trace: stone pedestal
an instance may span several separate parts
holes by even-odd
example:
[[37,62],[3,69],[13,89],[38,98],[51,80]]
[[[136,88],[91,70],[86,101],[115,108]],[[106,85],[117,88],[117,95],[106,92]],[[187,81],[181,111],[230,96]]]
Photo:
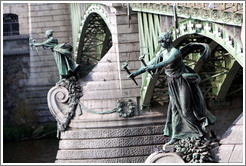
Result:
[[152,153],[146,160],[145,163],[184,163],[183,159],[178,155],[176,153],[170,152],[164,153],[166,152],[154,152],[156,153]]

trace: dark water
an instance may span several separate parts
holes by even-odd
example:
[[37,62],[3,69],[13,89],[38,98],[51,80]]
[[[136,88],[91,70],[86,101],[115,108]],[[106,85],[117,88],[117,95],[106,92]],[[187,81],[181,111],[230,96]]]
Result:
[[58,148],[59,140],[55,138],[51,139],[49,139],[31,140],[18,142],[12,143],[4,143],[3,146],[3,162],[6,163],[54,163],[55,161]]

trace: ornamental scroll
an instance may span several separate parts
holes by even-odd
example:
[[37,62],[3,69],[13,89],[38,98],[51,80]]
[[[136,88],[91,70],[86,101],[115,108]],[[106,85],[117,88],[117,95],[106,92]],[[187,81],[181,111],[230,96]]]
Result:
[[57,122],[57,136],[59,139],[60,135],[60,131],[65,131],[65,130],[69,124],[71,119],[72,119],[77,111],[78,115],[82,115],[82,110],[80,106],[79,105],[79,100],[81,96],[82,98],[83,92],[82,94],[82,89],[76,80],[75,77],[71,77],[68,79],[63,79],[52,88],[49,90],[47,99],[48,101],[49,110],[56,120]]
[[133,116],[136,107],[133,101],[129,99],[129,100],[126,101],[122,99],[121,100],[117,100],[117,105],[113,109],[106,111],[102,112],[93,110],[83,105],[80,101],[80,99],[83,95],[82,89],[77,81],[78,80],[74,77],[70,77],[69,79],[63,79],[58,82],[54,87],[49,90],[47,100],[48,100],[48,104],[51,114],[53,115],[57,122],[57,135],[58,139],[60,136],[60,132],[66,130],[71,120],[74,116],[77,113],[80,117],[82,114],[82,110],[95,114],[109,114],[117,112],[119,115],[119,117],[128,118]]

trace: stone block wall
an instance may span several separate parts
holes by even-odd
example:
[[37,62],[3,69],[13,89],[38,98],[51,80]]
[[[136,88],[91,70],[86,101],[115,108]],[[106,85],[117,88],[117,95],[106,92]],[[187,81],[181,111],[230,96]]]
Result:
[[16,121],[15,116],[16,118],[16,109],[20,110],[23,106],[25,104],[25,100],[28,96],[26,85],[29,75],[30,64],[29,47],[28,42],[29,44],[29,25],[28,4],[26,3],[3,3],[3,14],[14,14],[18,15],[19,31],[19,35],[9,36],[3,36],[3,118],[4,124],[10,124]]
[[[89,74],[89,75],[84,78],[81,79],[81,85],[83,88],[83,95],[81,98],[81,103],[86,106],[86,107],[95,111],[102,112],[109,110],[111,110],[116,107],[118,98],[119,99],[121,99],[120,87],[118,71],[118,66],[116,50],[115,45],[113,45],[106,55],[105,55],[97,65]],[[93,114],[89,113],[84,110],[82,116],[77,118],[82,119],[100,119],[108,117],[110,117],[114,118],[115,114],[101,115],[103,114]]]
[[[16,43],[6,45],[7,42],[4,41],[4,55],[16,55],[14,56],[4,58],[4,65],[12,65],[19,60],[18,63],[28,63],[28,67],[25,66],[27,71],[25,79],[20,79],[19,82],[21,82],[21,86],[25,87],[25,91],[26,95],[25,100],[29,105],[31,107],[36,110],[39,117],[39,122],[48,122],[55,121],[53,117],[50,113],[48,108],[47,101],[46,97],[49,89],[53,86],[59,81],[59,77],[57,67],[54,58],[50,49],[44,50],[42,47],[38,48],[39,52],[37,54],[36,50],[30,50],[30,54],[29,51],[28,38],[31,37],[36,39],[36,42],[42,42],[46,39],[45,35],[45,31],[49,29],[54,29],[54,37],[58,39],[59,43],[65,42],[68,43],[72,42],[71,35],[72,35],[71,28],[71,22],[69,4],[63,3],[3,3],[3,13],[10,13],[17,14],[19,19],[19,28],[20,34],[18,38],[9,36],[7,41],[13,40]],[[19,39],[24,35],[28,35],[27,41],[24,46]],[[24,61],[21,56],[25,54]],[[13,100],[15,99],[15,96],[12,96]],[[15,53],[18,48],[17,54]],[[15,60],[12,62],[10,61]]]
[[[117,106],[117,100],[122,99],[126,100],[131,99],[137,105],[140,94],[141,76],[136,79],[139,85],[137,87],[132,80],[127,77],[128,75],[124,69],[122,69],[122,65],[127,59],[129,62],[129,67],[128,67],[131,72],[135,71],[141,67],[139,59],[139,48],[138,25],[136,12],[132,14],[131,22],[130,27],[128,23],[129,21],[126,12],[121,5],[118,6],[109,6],[107,10],[110,16],[111,28],[112,40],[113,46],[92,71],[87,77],[81,79],[81,84],[83,88],[83,96],[80,101],[87,107],[96,111],[102,112],[106,111],[111,110]],[[119,114],[103,114],[105,115],[97,114],[93,115],[93,116],[85,111],[84,112],[83,116],[77,118],[82,119],[92,119],[96,118],[101,119],[109,119],[107,118],[115,119],[119,118]],[[136,110],[135,116],[139,114]]]
[[25,35],[17,36],[5,36],[3,39],[3,95],[3,119],[5,124],[11,123],[15,121],[16,114],[15,110],[22,107],[23,102],[28,96],[25,85],[28,79],[30,62],[29,59],[29,48],[28,46],[29,36]]
[[[71,28],[69,8],[69,4],[54,4],[50,3],[46,4],[40,3],[32,3],[29,5],[30,11],[30,36],[36,39],[36,42],[42,42],[48,39],[45,36],[45,31],[50,29],[54,30],[54,37],[61,43],[67,42],[67,43],[71,42],[70,37],[71,39]],[[57,67],[52,53],[49,49],[46,50],[39,46],[39,51],[38,53],[34,50],[31,51],[30,56],[31,65],[30,74],[29,85],[48,85],[55,84],[59,80]]]
[[141,80],[141,75],[140,75],[136,77],[135,78],[138,84],[138,87],[130,78],[129,80],[128,75],[124,69],[122,69],[122,65],[127,59],[129,64],[128,67],[130,71],[130,72],[134,72],[140,68],[141,64],[139,60],[140,52],[139,41],[138,24],[137,13],[131,13],[131,18],[129,21],[129,16],[127,15],[126,10],[127,9],[120,5],[116,6],[117,12],[116,22],[117,22],[118,44],[119,52],[120,74],[121,81],[122,95],[123,98],[133,98],[137,101],[140,96]]
[[[52,53],[50,49],[43,49],[42,47],[38,47],[38,54],[35,49],[30,51],[30,73],[27,85],[29,93],[28,103],[34,107],[37,108],[39,117],[40,117],[40,122],[46,122],[55,121],[52,115],[50,114],[47,103],[47,94],[49,89],[56,84],[59,80],[59,76],[57,66],[54,58]],[[42,42],[48,39],[45,36],[45,31],[50,29],[54,30],[53,36],[57,39],[59,43],[71,43],[71,24],[70,15],[69,4],[61,3],[31,3],[28,5],[30,13],[29,20],[29,28],[30,37],[36,39],[36,42]]]
[[29,34],[29,13],[28,4],[26,3],[3,3],[3,14],[14,14],[18,15],[19,23],[19,29],[20,35],[25,35]]

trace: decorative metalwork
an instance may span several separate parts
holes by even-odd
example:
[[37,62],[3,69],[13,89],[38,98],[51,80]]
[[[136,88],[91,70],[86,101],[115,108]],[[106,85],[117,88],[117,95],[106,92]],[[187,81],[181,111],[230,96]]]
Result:
[[[150,14],[144,13],[140,13],[139,11],[138,16],[139,24],[140,46],[140,53],[143,57],[144,55],[144,60],[146,63],[150,61],[156,55],[156,51],[159,50],[157,37],[159,36],[161,32],[161,27],[160,29],[161,24],[161,20],[159,15],[148,13]],[[146,87],[148,86],[150,81],[157,80],[157,77],[154,76],[153,79],[150,79],[151,75],[147,73],[143,73],[145,74],[142,74],[142,81],[143,79],[142,86],[142,95],[140,96],[146,96],[146,98],[142,97],[140,101],[142,107],[148,107],[150,98],[151,98],[153,90],[147,91]]]
[[190,16],[190,11],[191,11],[188,7],[184,7],[183,10],[183,14],[187,16]]
[[184,20],[179,23],[179,27],[182,27],[186,25],[186,23],[189,28],[188,31],[180,31],[178,38],[180,38],[186,35],[192,34],[196,33],[209,38],[212,39],[218,43],[219,43],[236,59],[241,66],[243,66],[243,53],[241,52],[242,44],[240,39],[239,38],[235,38],[234,37],[233,42],[231,42],[233,34],[222,26],[221,25],[205,21],[204,22],[202,21],[190,19],[186,19],[188,20]]
[[92,13],[88,19],[88,21],[84,22],[88,25],[84,25],[84,27],[82,31],[81,37],[79,45],[77,59],[77,63],[83,63],[89,65],[93,65],[97,64],[100,60],[107,52],[112,45],[112,37],[110,32],[106,24],[101,17],[101,16],[95,13]]
[[[98,60],[102,58],[112,45],[111,28],[111,21],[106,7],[102,5],[98,4],[91,4],[83,14],[83,18],[82,18],[77,36],[76,47],[74,48],[75,54],[75,59],[77,63],[81,63],[82,62],[86,64],[87,64],[87,62],[93,65],[97,64]],[[78,11],[78,12],[75,13],[79,13],[81,11]],[[79,10],[79,8],[75,9]]]
[[210,11],[206,9],[203,9],[202,12],[202,17],[203,19],[207,19],[210,15]]
[[197,8],[193,8],[190,10],[191,16],[196,17],[198,17],[200,14],[200,10]]
[[118,112],[120,117],[128,118],[133,116],[134,115],[134,111],[136,106],[135,105],[132,101],[133,100],[129,100],[126,102],[123,100],[118,100],[117,108],[117,112]]
[[243,22],[243,16],[240,14],[236,14],[233,16],[233,20],[235,24],[239,24]]
[[[77,40],[75,46],[74,53],[75,51],[75,59],[77,64],[81,64],[81,70],[80,76],[86,76],[103,57],[108,51],[111,47],[112,45],[111,24],[109,15],[107,10],[105,6],[97,4],[93,4],[87,7],[87,9],[83,15],[83,18],[80,25],[79,30],[75,36],[77,36]],[[74,15],[75,15],[80,12],[80,10],[78,6],[74,5],[73,9],[77,11]]]
[[[194,50],[185,60],[187,64],[191,67],[196,70],[201,77],[201,81],[200,86],[202,90],[204,97],[217,100],[223,100],[232,92],[235,96],[235,91],[241,92],[242,83],[236,83],[238,88],[233,90],[230,88],[232,84],[233,79],[238,76],[238,70],[241,69],[240,65],[243,66],[243,55],[241,50],[242,46],[240,39],[234,38],[234,35],[221,26],[217,24],[209,22],[205,22],[198,20],[188,19],[180,22],[178,28],[179,26],[178,35],[178,42],[183,41],[176,47],[181,47],[186,44],[190,42],[201,42],[210,44],[211,43],[211,47],[213,47],[213,52],[212,54],[205,63],[199,60],[198,52],[201,52],[201,50]],[[168,93],[167,89],[163,89],[159,88],[165,84],[165,76],[161,73],[156,74],[152,80],[147,74],[143,76],[143,81],[141,95],[142,106],[148,106],[152,103],[158,103],[162,105],[168,101]],[[140,51],[144,51],[146,47],[141,47]],[[158,51],[157,47],[154,51]],[[140,36],[141,34],[141,28],[140,30]],[[218,46],[219,43],[222,46]],[[140,42],[141,44],[142,36]],[[152,98],[149,97],[150,94]],[[214,40],[215,43],[212,42]]]
[[222,16],[222,20],[226,23],[230,21],[231,21],[231,17],[232,17],[231,13],[227,12],[224,12]]
[[212,10],[211,17],[213,20],[217,20],[220,19],[220,11],[216,9],[217,10]]
[[[241,3],[232,4],[226,3],[216,3],[216,7],[212,10],[207,6],[210,4],[204,3],[194,3],[193,5],[189,5],[192,3],[178,3],[177,6],[177,13],[179,18],[186,18],[197,19],[203,21],[210,21],[231,25],[241,26],[242,24],[242,19],[237,18],[239,17],[243,18],[243,4]],[[132,3],[131,6],[133,11],[144,12],[155,14],[165,15],[169,16],[173,16],[173,4],[161,3],[150,5],[149,5],[142,3]],[[225,5],[226,7],[227,8],[223,9]]]

